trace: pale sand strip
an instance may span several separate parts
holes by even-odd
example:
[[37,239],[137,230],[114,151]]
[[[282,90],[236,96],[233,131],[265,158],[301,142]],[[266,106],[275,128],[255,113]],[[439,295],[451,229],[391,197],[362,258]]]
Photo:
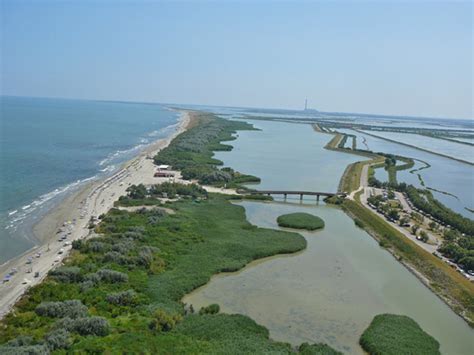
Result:
[[[89,236],[88,224],[91,217],[96,217],[108,211],[119,197],[125,194],[128,186],[142,183],[146,185],[160,183],[170,179],[153,177],[156,168],[151,157],[164,148],[179,134],[187,129],[192,118],[192,112],[183,111],[176,132],[169,137],[155,142],[133,159],[125,163],[119,171],[109,178],[95,182],[89,184],[78,192],[68,197],[57,207],[40,221],[34,228],[34,234],[43,244],[34,248],[18,257],[11,260],[0,266],[0,274],[2,278],[13,268],[19,270],[8,283],[0,284],[0,319],[10,311],[12,307],[28,288],[39,283],[47,274],[49,270],[60,264],[70,251],[71,245],[64,246],[65,241],[58,240],[61,235],[66,235],[69,243],[74,240],[85,238]],[[32,264],[27,266],[26,261],[31,256]],[[40,272],[40,277],[34,279],[34,272]],[[42,256],[37,259],[34,255],[40,251]],[[59,228],[63,229],[63,233],[57,234]],[[63,254],[58,254],[60,249],[64,249]],[[74,222],[63,226],[66,221]],[[24,279],[28,280],[28,284],[23,284]],[[33,271],[28,274],[29,268]]]

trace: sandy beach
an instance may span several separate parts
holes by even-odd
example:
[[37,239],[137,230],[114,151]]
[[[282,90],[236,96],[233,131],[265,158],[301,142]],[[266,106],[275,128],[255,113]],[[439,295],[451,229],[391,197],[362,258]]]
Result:
[[[46,277],[49,270],[60,265],[71,249],[71,242],[75,240],[89,237],[92,233],[88,228],[89,221],[108,211],[119,197],[125,194],[128,186],[141,183],[148,185],[169,181],[169,178],[157,178],[153,176],[156,169],[152,157],[159,151],[167,146],[179,134],[191,126],[192,112],[183,111],[176,131],[166,139],[161,139],[151,144],[136,157],[123,164],[120,170],[110,177],[90,183],[77,192],[66,198],[40,221],[33,229],[34,236],[41,241],[41,245],[37,246],[0,266],[0,274],[2,279],[13,269],[17,270],[10,281],[0,284],[0,319],[8,313],[16,302],[25,292],[28,288],[37,284]],[[179,179],[179,172],[176,172],[175,178]]]

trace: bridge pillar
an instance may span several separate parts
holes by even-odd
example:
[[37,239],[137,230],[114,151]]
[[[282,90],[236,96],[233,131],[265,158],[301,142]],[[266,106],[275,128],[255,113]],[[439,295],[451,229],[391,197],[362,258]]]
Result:
[[319,193],[317,196],[316,194],[317,197],[316,199],[319,203],[320,197]]
[[303,200],[303,194],[300,194],[300,201]]
[[285,201],[287,198],[287,194],[285,192],[284,197]]

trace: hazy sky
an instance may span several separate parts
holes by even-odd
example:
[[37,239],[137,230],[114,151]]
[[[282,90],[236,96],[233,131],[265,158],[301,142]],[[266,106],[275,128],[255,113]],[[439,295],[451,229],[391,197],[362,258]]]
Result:
[[473,6],[471,2],[381,1],[362,2],[358,1],[285,2],[267,1],[166,2],[152,1],[39,1],[2,0],[2,79],[2,94],[14,95],[149,101],[176,103],[287,108],[302,108],[306,97],[311,107],[327,111],[378,113],[386,114],[473,118]]

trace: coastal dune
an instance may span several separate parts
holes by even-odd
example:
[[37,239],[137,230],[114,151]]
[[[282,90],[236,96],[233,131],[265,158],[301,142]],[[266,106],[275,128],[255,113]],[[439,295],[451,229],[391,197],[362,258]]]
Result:
[[176,136],[192,126],[192,112],[182,111],[178,126],[175,132],[167,138],[159,140],[150,145],[137,156],[124,164],[120,170],[110,177],[90,183],[77,192],[68,197],[42,219],[33,229],[35,237],[41,244],[0,266],[0,275],[4,276],[11,270],[15,268],[16,272],[9,282],[0,285],[0,319],[4,317],[28,288],[37,284],[44,278],[51,269],[61,264],[63,259],[68,255],[71,248],[71,241],[86,238],[92,233],[88,226],[91,218],[95,218],[111,209],[120,196],[124,195],[129,186],[135,184],[143,184],[148,185],[168,181],[170,178],[157,178],[153,176],[156,169],[152,157],[169,145]]

